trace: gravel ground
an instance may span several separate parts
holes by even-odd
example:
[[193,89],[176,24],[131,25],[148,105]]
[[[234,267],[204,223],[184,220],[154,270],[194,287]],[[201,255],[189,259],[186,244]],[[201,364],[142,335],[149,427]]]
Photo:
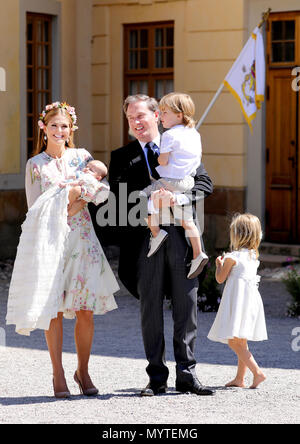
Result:
[[[216,313],[199,313],[198,322],[199,327],[196,351],[198,376],[203,383],[216,389],[216,394],[213,398],[175,393],[175,366],[172,349],[172,316],[167,304],[165,308],[166,356],[170,372],[168,393],[151,398],[140,398],[139,391],[149,382],[145,372],[146,364],[141,336],[138,301],[131,297],[122,286],[116,297],[119,308],[103,316],[95,316],[95,336],[90,365],[90,373],[95,384],[99,389],[99,395],[94,398],[82,397],[72,377],[76,366],[76,357],[73,333],[74,321],[64,320],[64,353],[63,357],[66,376],[72,396],[70,400],[58,400],[53,397],[51,369],[50,361],[42,331],[34,331],[29,338],[15,334],[13,326],[5,326],[6,304],[12,263],[7,262],[0,264],[0,340],[5,332],[6,346],[0,348],[0,423],[61,424],[120,424],[126,429],[125,424],[170,424],[174,426],[192,424],[235,423],[249,424],[258,423],[300,423],[300,349],[300,320],[285,317],[286,304],[289,298],[280,280],[283,270],[263,270],[260,290],[264,301],[269,340],[250,344],[250,349],[267,376],[267,380],[256,390],[223,387],[235,374],[236,358],[227,346],[209,341],[206,337]],[[252,385],[250,371],[247,375],[247,384]],[[299,340],[292,332],[296,327]],[[116,270],[116,263],[111,261],[113,269]]]

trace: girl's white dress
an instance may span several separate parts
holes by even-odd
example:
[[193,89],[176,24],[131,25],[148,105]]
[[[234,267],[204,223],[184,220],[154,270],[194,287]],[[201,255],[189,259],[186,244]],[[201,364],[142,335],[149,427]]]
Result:
[[[68,148],[61,158],[53,158],[44,152],[28,160],[26,168],[26,194],[29,209],[24,222],[15,260],[9,292],[6,320],[7,324],[15,324],[17,333],[29,335],[31,331],[37,328],[48,330],[51,320],[56,317],[58,312],[63,312],[65,318],[74,318],[77,310],[91,310],[95,314],[103,314],[117,307],[113,294],[120,289],[95,233],[87,206],[73,217],[67,217],[68,193],[69,187],[59,188],[58,183],[74,178],[76,171],[82,170],[93,157],[84,149]],[[109,188],[107,182],[96,182],[95,189],[88,187],[88,193],[83,199],[98,204],[108,198]]]
[[257,274],[257,270],[259,263],[253,250],[243,249],[225,254],[224,259],[228,257],[232,258],[235,262],[227,279],[224,289],[220,305],[214,322],[207,337],[211,340],[224,343],[228,343],[228,339],[236,337],[254,341],[260,341],[268,339],[267,335],[265,318],[263,304],[261,296],[258,290],[258,285],[260,278]]

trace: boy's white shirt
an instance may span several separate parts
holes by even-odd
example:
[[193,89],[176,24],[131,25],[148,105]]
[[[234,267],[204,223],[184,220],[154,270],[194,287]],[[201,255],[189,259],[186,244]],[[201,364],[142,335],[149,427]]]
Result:
[[[189,201],[188,197],[183,194],[176,194],[175,199],[175,204],[178,205],[185,205],[189,203]],[[148,199],[148,213],[151,214],[159,214],[160,210],[155,208],[152,200]],[[147,152],[148,148],[145,148],[146,144],[145,142],[139,141],[140,144],[143,150],[148,168],[149,169],[147,157]],[[161,135],[159,134],[157,137],[152,140],[156,145],[160,148]]]
[[160,153],[169,153],[169,156],[167,165],[161,165],[156,168],[161,177],[166,178],[176,179],[180,180],[189,175],[194,175],[201,162],[202,149],[201,142],[201,138],[199,132],[194,128],[188,127],[181,124],[173,126],[162,135],[160,146]]

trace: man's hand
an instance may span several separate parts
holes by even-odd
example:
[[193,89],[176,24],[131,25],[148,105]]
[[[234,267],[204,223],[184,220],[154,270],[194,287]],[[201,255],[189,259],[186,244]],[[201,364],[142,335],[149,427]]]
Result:
[[175,206],[174,205],[176,200],[174,194],[170,191],[169,191],[162,188],[161,189],[156,191],[152,193],[151,198],[153,201],[154,208],[158,209]]

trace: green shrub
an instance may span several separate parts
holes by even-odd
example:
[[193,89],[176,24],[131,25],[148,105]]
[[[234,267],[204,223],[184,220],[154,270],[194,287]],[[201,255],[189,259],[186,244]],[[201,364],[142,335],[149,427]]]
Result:
[[283,284],[284,283],[287,290],[291,295],[292,297],[292,301],[288,306],[287,315],[291,317],[300,317],[300,276],[296,270],[296,269],[291,266],[289,266],[289,271],[286,277],[282,279]]
[[215,278],[215,257],[211,257],[208,263],[203,272],[203,276],[202,280],[199,284],[198,295],[198,307],[200,311],[205,312],[212,312],[217,311],[220,303],[222,293],[221,292],[221,286],[217,282]]

